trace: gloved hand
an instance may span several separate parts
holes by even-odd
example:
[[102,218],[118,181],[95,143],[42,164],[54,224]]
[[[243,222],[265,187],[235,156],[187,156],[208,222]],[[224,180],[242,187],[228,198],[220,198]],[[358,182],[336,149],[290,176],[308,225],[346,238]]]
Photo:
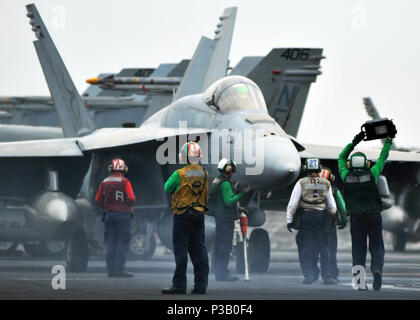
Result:
[[389,138],[393,139],[394,138],[395,138],[397,131],[397,130],[394,124],[392,122],[392,127],[391,127],[389,132],[388,134]]
[[247,184],[243,186],[242,187],[240,191],[245,194],[249,192],[250,190],[251,189],[249,184]]
[[360,131],[354,138],[352,142],[354,144],[352,145],[357,145],[359,143],[363,140],[365,136],[365,132],[364,131]]
[[293,233],[292,228],[293,228],[293,224],[292,223],[288,223],[287,226],[288,231],[292,233]]
[[339,230],[343,230],[346,226],[347,224],[344,220],[338,227]]
[[236,182],[234,186],[234,189],[235,193],[241,192],[241,193],[245,194],[249,192],[250,191],[250,187],[249,184],[246,183]]

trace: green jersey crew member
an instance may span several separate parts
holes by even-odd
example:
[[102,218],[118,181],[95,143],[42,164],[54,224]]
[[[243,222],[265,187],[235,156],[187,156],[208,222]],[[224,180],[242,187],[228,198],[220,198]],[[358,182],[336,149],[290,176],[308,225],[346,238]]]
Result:
[[172,199],[171,208],[173,212],[173,248],[176,266],[171,287],[162,289],[162,294],[185,294],[187,282],[186,274],[188,258],[188,253],[194,266],[194,287],[191,293],[196,294],[205,294],[207,289],[209,268],[207,251],[205,245],[205,236],[204,215],[207,211],[207,200],[209,179],[207,171],[198,163],[200,159],[200,148],[198,144],[194,142],[187,142],[182,147],[179,156],[180,160],[186,164],[183,168],[175,171],[166,182],[164,187],[165,191],[172,194]]
[[370,161],[368,161],[364,153],[359,152],[353,153],[348,161],[348,157],[355,147],[365,136],[365,132],[361,131],[341,152],[338,159],[339,171],[341,178],[344,183],[344,196],[348,215],[350,215],[350,227],[352,242],[352,252],[353,266],[359,265],[366,268],[367,240],[369,237],[369,250],[371,254],[371,271],[374,277],[373,286],[374,290],[380,290],[382,282],[382,274],[385,252],[382,233],[382,218],[380,214],[382,210],[382,201],[377,186],[378,179],[383,169],[392,144],[392,140],[387,138],[382,149],[380,156],[374,166],[370,169]]
[[[215,255],[215,277],[216,281],[236,281],[240,278],[231,275],[228,269],[229,260],[232,244],[235,218],[237,220],[237,209],[236,204],[245,193],[234,194],[232,186],[231,179],[236,170],[236,164],[233,160],[229,160],[223,158],[218,165],[219,176],[215,178],[210,188],[209,197],[209,211],[215,216],[216,226]],[[246,188],[244,192],[249,191],[249,187]]]

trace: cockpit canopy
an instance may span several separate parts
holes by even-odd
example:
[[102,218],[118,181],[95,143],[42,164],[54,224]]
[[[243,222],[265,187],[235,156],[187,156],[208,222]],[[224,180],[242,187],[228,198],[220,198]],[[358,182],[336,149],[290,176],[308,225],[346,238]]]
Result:
[[213,83],[204,93],[204,97],[206,104],[215,108],[219,111],[226,112],[241,110],[267,110],[264,98],[262,93],[258,86],[254,82],[247,78],[242,76],[227,76]]

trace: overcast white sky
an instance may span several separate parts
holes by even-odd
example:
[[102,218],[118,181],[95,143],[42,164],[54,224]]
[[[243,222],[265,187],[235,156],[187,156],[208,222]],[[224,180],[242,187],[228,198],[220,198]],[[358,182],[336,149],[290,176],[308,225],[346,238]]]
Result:
[[[361,97],[371,96],[382,116],[394,119],[398,130],[396,144],[403,146],[420,146],[420,129],[419,86],[420,66],[418,57],[420,50],[420,2],[415,0],[390,1],[372,0],[348,1],[324,0],[297,0],[291,1],[271,0],[210,0],[136,0],[37,0],[36,4],[80,93],[87,87],[85,80],[103,72],[117,72],[124,67],[156,67],[161,63],[178,62],[182,59],[191,57],[202,35],[213,37],[218,18],[226,7],[239,6],[231,52],[231,66],[236,65],[243,56],[266,55],[273,47],[323,47],[326,59],[321,62],[323,73],[311,87],[298,136],[300,141],[341,146],[349,142],[367,119]],[[2,16],[0,23],[0,95],[50,95],[32,43],[34,39],[24,5],[30,1],[14,0],[0,0],[0,9]],[[377,146],[376,141],[366,146]]]

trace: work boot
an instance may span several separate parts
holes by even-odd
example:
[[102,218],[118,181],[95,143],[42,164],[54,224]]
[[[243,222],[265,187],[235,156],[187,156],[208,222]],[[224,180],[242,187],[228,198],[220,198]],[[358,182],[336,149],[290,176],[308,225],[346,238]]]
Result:
[[186,294],[186,289],[177,288],[173,287],[169,287],[171,288],[163,288],[161,291],[162,294]]
[[124,273],[116,273],[108,275],[109,277],[116,278],[129,278],[134,277],[134,274],[132,273],[126,272],[122,272]]
[[193,288],[191,292],[191,294],[202,294],[202,295],[206,294],[206,290],[205,289],[201,289]]
[[337,281],[335,279],[329,278],[327,278],[323,280],[324,285],[337,285]]
[[313,283],[312,279],[311,279],[307,277],[306,276],[302,282],[302,284],[312,284]]
[[379,291],[381,289],[382,283],[382,275],[380,271],[377,271],[373,273],[374,280],[373,281],[373,288],[375,291]]

